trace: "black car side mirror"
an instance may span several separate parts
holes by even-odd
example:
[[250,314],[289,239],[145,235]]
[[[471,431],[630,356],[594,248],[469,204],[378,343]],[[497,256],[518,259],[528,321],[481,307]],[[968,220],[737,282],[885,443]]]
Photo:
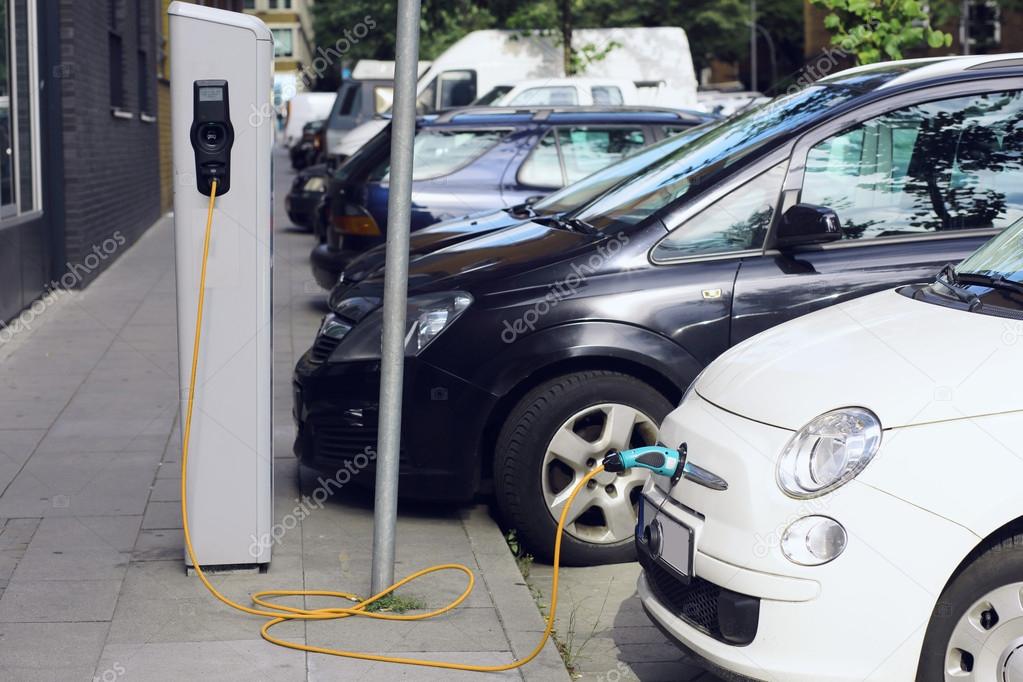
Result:
[[782,215],[778,228],[775,244],[776,249],[784,249],[800,246],[826,243],[838,240],[843,237],[840,221],[835,211],[827,207],[801,203],[791,207]]

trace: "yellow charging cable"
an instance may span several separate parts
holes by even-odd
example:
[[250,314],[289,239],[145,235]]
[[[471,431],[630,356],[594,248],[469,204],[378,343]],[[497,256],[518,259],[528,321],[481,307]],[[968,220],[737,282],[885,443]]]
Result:
[[[364,660],[478,672],[502,672],[520,667],[531,661],[541,652],[553,629],[557,605],[561,540],[567,515],[577,495],[591,479],[603,471],[602,465],[586,474],[571,493],[559,519],[554,552],[551,605],[544,632],[538,644],[526,657],[507,664],[490,666],[407,658],[313,646],[292,642],[274,637],[268,632],[273,626],[292,620],[332,620],[354,616],[393,621],[412,621],[432,618],[454,609],[468,597],[474,586],[475,578],[471,569],[461,564],[445,564],[429,567],[411,574],[375,595],[365,599],[346,592],[311,590],[264,590],[251,595],[252,602],[263,609],[240,604],[223,595],[208,579],[196,558],[190,536],[187,505],[187,467],[205,297],[205,286],[217,184],[212,181],[203,249],[194,340],[183,435],[181,465],[181,508],[185,546],[194,570],[208,591],[221,602],[239,611],[269,619],[261,628],[261,636],[271,643],[295,650]],[[466,574],[468,581],[465,589],[454,601],[443,607],[423,614],[401,615],[366,611],[367,607],[397,589],[423,576],[446,570],[460,571]],[[290,597],[330,597],[353,602],[354,606],[316,609],[297,608],[267,601],[269,597]]]

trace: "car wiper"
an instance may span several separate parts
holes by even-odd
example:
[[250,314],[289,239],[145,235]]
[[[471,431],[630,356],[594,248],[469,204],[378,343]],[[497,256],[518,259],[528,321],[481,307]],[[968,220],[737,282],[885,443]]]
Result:
[[943,267],[936,278],[936,282],[940,284],[950,291],[960,301],[968,305],[968,311],[973,311],[983,306],[981,299],[976,295],[959,287],[960,279],[955,270],[955,265],[950,263]]
[[570,231],[577,231],[578,229],[570,221],[563,218],[556,214],[533,217],[533,221],[542,225],[548,226]]
[[512,206],[505,209],[508,213],[517,218],[534,218],[538,216],[538,213],[533,209],[531,205],[527,203]]
[[956,273],[957,281],[968,284],[972,284],[1009,291],[1023,295],[1023,283],[1018,282],[1006,278],[1002,275],[993,276],[974,272],[963,272]]
[[566,224],[577,231],[587,234],[592,235],[598,232],[594,226],[587,222],[579,218],[569,218],[562,221]]

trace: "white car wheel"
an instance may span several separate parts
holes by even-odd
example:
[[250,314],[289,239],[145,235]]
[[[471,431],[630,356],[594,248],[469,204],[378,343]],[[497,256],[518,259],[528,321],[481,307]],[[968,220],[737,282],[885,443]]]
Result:
[[967,680],[1009,682],[1023,682],[1023,582],[1017,582],[991,590],[972,605],[959,619],[950,637],[946,651],[945,682],[963,682]]

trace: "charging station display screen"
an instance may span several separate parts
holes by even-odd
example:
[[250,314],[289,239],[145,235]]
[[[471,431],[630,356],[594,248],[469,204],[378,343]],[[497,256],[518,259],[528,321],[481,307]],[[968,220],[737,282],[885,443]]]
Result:
[[218,87],[199,87],[199,101],[204,102],[216,102],[223,101],[223,90]]

